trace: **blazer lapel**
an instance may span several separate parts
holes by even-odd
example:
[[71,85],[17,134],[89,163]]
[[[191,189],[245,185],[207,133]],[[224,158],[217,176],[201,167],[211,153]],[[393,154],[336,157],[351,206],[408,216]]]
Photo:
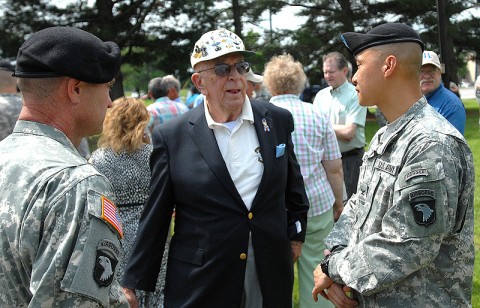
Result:
[[275,126],[272,118],[269,117],[268,110],[252,102],[252,107],[254,115],[254,124],[260,146],[260,149],[264,165],[264,171],[255,197],[252,204],[252,208],[254,206],[258,198],[264,194],[266,189],[271,185],[270,180],[271,173],[274,163],[275,155],[276,135],[274,130]]
[[219,149],[213,130],[208,127],[204,111],[203,104],[201,106],[190,111],[192,114],[189,120],[191,126],[188,131],[199,150],[204,160],[205,160],[213,174],[217,177],[219,181],[232,196],[238,201],[244,204],[242,199],[237,190],[229,173],[222,155]]

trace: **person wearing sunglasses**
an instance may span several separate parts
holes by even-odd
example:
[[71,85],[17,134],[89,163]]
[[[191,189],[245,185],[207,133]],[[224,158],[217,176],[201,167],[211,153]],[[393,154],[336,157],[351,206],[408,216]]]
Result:
[[190,59],[194,71],[191,80],[204,96],[204,103],[175,119],[154,129],[153,140],[154,149],[151,158],[152,177],[149,196],[139,226],[137,236],[122,284],[127,298],[132,306],[136,306],[135,289],[153,290],[159,273],[173,209],[176,213],[173,233],[168,255],[164,307],[292,307],[293,263],[300,255],[302,243],[305,237],[307,214],[309,207],[302,177],[292,144],[293,118],[290,112],[266,102],[250,101],[246,94],[247,82],[245,78],[251,67],[245,57],[252,53],[245,50],[242,40],[235,34],[225,29],[218,29],[204,34],[196,43]]

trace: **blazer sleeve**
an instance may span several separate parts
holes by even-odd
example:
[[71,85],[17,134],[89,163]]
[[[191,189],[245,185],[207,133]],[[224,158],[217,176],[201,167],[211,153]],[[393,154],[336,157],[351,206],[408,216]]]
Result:
[[135,242],[128,262],[125,271],[122,283],[122,287],[150,291],[154,291],[163,257],[165,244],[167,238],[174,206],[174,201],[168,161],[168,150],[160,129],[156,128],[153,135],[153,140],[154,148],[150,160],[151,175],[150,192],[140,219]]

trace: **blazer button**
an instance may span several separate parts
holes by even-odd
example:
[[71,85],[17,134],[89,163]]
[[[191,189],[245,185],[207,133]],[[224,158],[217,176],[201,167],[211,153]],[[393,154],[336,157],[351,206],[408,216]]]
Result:
[[241,253],[240,256],[240,258],[241,260],[245,260],[247,256],[246,255],[245,253]]
[[253,218],[253,214],[251,212],[248,214],[248,218],[251,220]]

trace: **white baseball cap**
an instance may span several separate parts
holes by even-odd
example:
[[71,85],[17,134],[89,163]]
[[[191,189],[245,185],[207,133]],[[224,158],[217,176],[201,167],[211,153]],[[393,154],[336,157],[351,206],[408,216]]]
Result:
[[191,55],[190,60],[192,68],[198,63],[209,60],[214,59],[227,54],[237,52],[247,54],[252,54],[252,51],[246,51],[243,41],[234,33],[223,28],[222,28],[205,33],[201,37],[195,44],[194,49]]
[[443,70],[438,55],[434,52],[425,50],[423,53],[423,55],[422,66],[427,64],[431,64],[435,66],[441,70],[441,71]]
[[262,83],[263,79],[263,76],[253,73],[252,69],[250,69],[246,75],[246,80],[255,83]]

